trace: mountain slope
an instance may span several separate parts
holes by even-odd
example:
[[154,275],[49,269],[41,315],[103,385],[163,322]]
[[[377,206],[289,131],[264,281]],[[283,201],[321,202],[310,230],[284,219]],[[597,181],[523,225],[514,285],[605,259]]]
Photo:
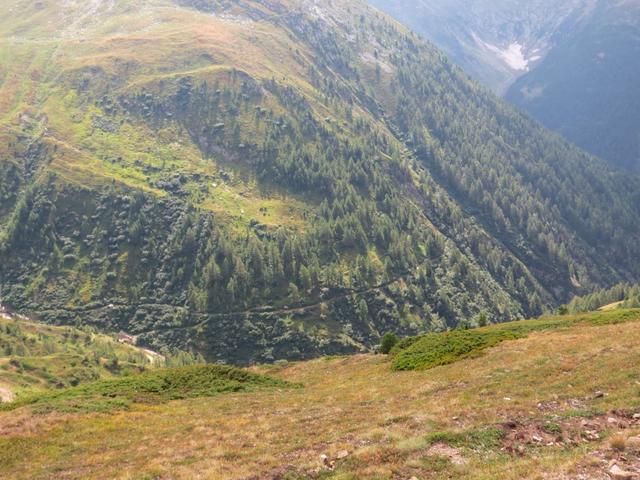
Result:
[[513,0],[484,1],[442,0],[428,1],[371,0],[372,4],[389,13],[442,48],[453,60],[472,76],[500,94],[504,94],[516,80],[535,68],[553,48],[567,36],[584,17],[590,15],[598,0],[536,0],[525,2]]
[[320,5],[309,1],[186,1],[32,2],[13,0],[4,5],[0,27],[3,68],[0,94],[1,176],[0,294],[13,308],[32,312],[50,323],[89,323],[107,330],[126,330],[152,346],[171,345],[204,353],[209,359],[241,363],[361,350],[376,344],[381,334],[392,329],[406,334],[442,329],[485,312],[492,322],[520,318],[567,301],[574,293],[640,277],[638,180],[608,171],[605,165],[558,139],[469,80],[438,51],[361,2]]
[[633,0],[614,2],[603,0],[528,1],[440,0],[425,2],[417,1],[371,0],[372,4],[388,12],[438,45],[472,76],[487,85],[517,106],[579,146],[617,166],[636,173],[640,172],[640,105],[636,85],[640,69],[640,2]]
[[622,2],[600,2],[589,19],[584,21],[580,28],[560,44],[534,69],[516,81],[506,94],[506,99],[530,113],[550,128],[559,132],[568,139],[588,151],[616,165],[640,174],[640,97],[637,86],[637,79],[640,74],[640,1]]
[[[159,478],[252,479],[385,479],[410,478],[523,480],[543,477],[563,479],[606,479],[613,466],[632,473],[640,468],[640,422],[633,416],[639,412],[637,377],[640,358],[639,312],[629,318],[627,322],[617,322],[612,312],[544,319],[531,324],[567,322],[563,328],[543,330],[515,341],[506,341],[475,357],[462,358],[451,364],[424,371],[392,371],[392,360],[380,355],[361,355],[259,367],[254,370],[298,385],[300,388],[258,389],[207,398],[193,398],[152,405],[133,403],[128,410],[101,414],[76,412],[73,416],[60,414],[57,406],[52,404],[53,413],[43,415],[29,406],[0,413],[0,476],[9,479]],[[487,328],[487,332],[511,327],[507,325]]]
[[163,355],[125,343],[118,342],[115,338],[97,333],[91,329],[80,329],[72,327],[58,327],[45,325],[9,315],[0,312],[0,384],[0,392],[6,393],[0,400],[28,395],[43,390],[73,386],[95,380],[130,375],[153,367],[194,363],[196,359],[183,352],[173,354]]

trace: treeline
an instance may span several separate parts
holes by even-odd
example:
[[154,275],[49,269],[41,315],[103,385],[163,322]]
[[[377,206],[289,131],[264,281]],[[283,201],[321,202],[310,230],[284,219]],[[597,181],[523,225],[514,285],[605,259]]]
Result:
[[607,289],[600,290],[586,296],[576,297],[566,306],[569,313],[576,313],[594,311],[606,306],[620,302],[617,308],[640,308],[640,285],[634,285],[626,283],[622,283]]

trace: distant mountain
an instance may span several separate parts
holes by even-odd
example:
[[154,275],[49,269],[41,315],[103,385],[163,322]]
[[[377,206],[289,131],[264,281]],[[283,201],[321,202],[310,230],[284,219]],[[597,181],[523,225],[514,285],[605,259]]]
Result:
[[617,172],[532,121],[470,79],[433,46],[361,1],[317,2],[310,0],[94,0],[7,0],[0,8],[0,298],[10,306],[50,323],[96,326],[105,331],[127,331],[144,345],[177,347],[204,354],[208,359],[244,363],[366,350],[388,330],[407,335],[472,323],[481,317],[496,322],[536,315],[595,288],[640,279],[640,180]]
[[640,173],[640,91],[637,87],[637,80],[640,76],[640,0],[613,1],[607,0],[521,1],[515,0],[437,0],[423,1],[371,0],[373,4],[390,13],[441,47],[472,76],[506,97],[510,101],[578,145],[617,166]]
[[589,17],[582,21],[579,28],[551,50],[544,60],[528,73],[517,80],[505,95],[508,100],[527,111],[550,128],[559,132],[576,144],[618,166],[640,173],[640,50],[640,1],[600,2]]

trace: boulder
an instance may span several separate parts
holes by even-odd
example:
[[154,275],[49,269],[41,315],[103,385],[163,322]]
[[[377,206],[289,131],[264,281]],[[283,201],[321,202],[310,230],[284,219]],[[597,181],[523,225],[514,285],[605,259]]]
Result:
[[609,474],[613,480],[636,480],[640,477],[636,473],[623,470],[618,465],[614,465],[609,469]]

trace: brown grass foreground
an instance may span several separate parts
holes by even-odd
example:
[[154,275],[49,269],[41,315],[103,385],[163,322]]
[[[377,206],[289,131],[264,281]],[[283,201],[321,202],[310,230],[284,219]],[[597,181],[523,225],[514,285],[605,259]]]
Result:
[[347,479],[429,479],[433,478],[544,479],[607,478],[613,461],[628,470],[639,466],[633,437],[640,432],[640,424],[632,418],[640,404],[640,332],[637,321],[614,325],[592,326],[581,324],[566,329],[532,334],[526,339],[504,342],[480,357],[421,372],[392,372],[387,357],[369,355],[328,359],[256,369],[288,381],[302,383],[304,388],[262,391],[180,401],[154,406],[137,405],[128,411],[109,414],[61,414],[35,415],[27,409],[0,413],[0,479],[88,478],[157,479],[296,479],[300,478]]

